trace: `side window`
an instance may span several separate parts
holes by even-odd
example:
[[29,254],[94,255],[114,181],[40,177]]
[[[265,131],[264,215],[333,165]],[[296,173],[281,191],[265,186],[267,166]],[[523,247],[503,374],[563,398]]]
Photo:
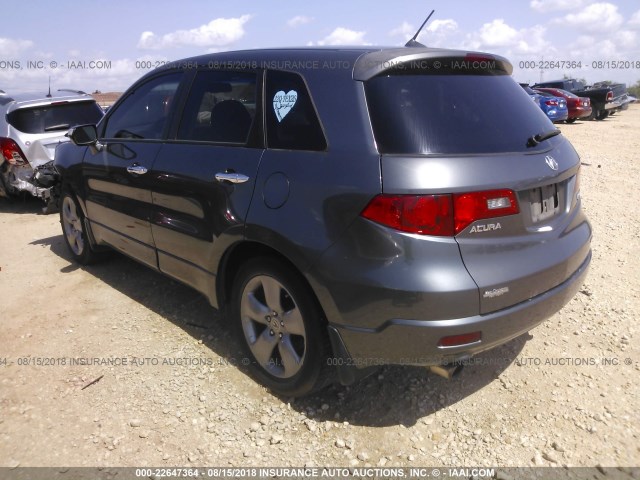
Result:
[[328,147],[318,118],[305,83],[300,75],[295,73],[276,71],[269,71],[267,75],[265,104],[268,148],[300,150],[323,151]]
[[255,73],[223,71],[199,71],[196,76],[188,96],[177,137],[180,140],[229,143],[244,145],[247,141],[256,113],[256,85],[257,77]]
[[107,120],[103,138],[138,139],[160,139],[167,124],[175,95],[182,77],[182,73],[173,73],[155,78],[137,88],[112,112]]

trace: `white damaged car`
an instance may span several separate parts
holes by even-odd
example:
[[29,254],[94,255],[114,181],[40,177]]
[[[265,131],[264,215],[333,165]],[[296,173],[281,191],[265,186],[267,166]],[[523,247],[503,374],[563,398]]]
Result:
[[50,201],[50,187],[54,182],[55,171],[52,163],[57,145],[68,140],[65,134],[70,127],[90,123],[96,123],[102,118],[103,112],[91,96],[82,92],[60,92],[56,95],[35,93],[18,95],[9,95],[0,90],[0,197],[10,197],[26,192],[43,200],[47,205]]

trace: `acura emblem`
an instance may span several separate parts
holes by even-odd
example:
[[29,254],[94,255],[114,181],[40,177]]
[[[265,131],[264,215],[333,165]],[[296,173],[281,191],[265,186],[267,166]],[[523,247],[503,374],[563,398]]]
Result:
[[558,162],[551,156],[546,156],[545,159],[546,164],[553,170],[555,171],[558,170]]

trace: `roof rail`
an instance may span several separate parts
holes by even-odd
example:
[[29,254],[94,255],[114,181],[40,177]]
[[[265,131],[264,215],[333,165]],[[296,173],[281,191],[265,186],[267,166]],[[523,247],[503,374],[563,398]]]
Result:
[[81,90],[65,89],[59,89],[56,91],[61,92],[69,92],[83,95],[87,95],[87,93]]

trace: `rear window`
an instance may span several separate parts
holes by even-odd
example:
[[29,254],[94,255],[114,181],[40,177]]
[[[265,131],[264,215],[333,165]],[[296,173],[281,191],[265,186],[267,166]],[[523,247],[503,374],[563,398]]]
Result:
[[266,114],[267,142],[268,148],[275,149],[318,151],[324,151],[328,146],[310,94],[302,77],[296,73],[280,71],[268,71],[266,85]]
[[555,128],[543,112],[511,77],[505,74],[471,74],[454,72],[450,69],[435,74],[432,68],[427,74],[424,70],[398,70],[375,77],[365,82],[367,101],[378,150],[384,154],[463,154],[521,152],[547,148],[558,139],[550,139],[534,148],[526,148],[527,140],[534,135],[550,131]]
[[579,98],[578,96],[572,93],[565,90],[559,89],[558,88],[558,92],[568,98]]
[[37,134],[68,129],[73,126],[87,124],[96,124],[102,117],[102,111],[98,105],[93,101],[82,101],[78,102],[72,102],[55,104],[31,108],[25,108],[12,111],[8,116],[8,121],[13,127],[22,132],[32,134]]

